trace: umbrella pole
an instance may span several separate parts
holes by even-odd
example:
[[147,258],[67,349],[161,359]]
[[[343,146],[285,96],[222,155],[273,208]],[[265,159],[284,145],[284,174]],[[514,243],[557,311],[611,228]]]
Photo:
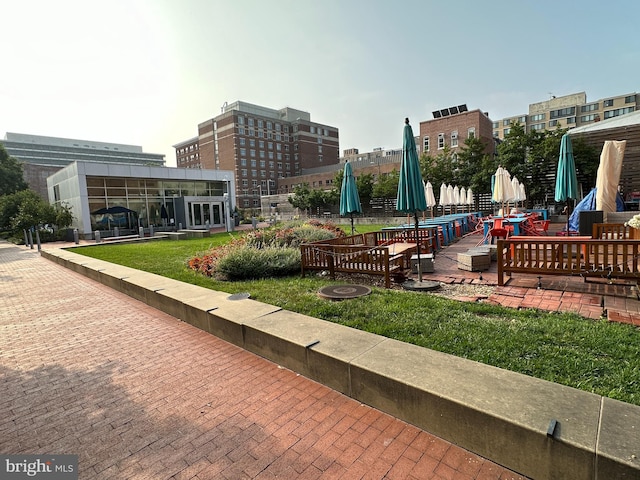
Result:
[[418,216],[418,212],[416,210],[415,213],[415,235],[417,247],[417,262],[418,280],[421,284],[422,280],[422,275],[420,259],[420,243],[418,234],[419,234]]
[[351,220],[351,232],[353,236],[354,234],[354,224],[353,213],[350,214]]

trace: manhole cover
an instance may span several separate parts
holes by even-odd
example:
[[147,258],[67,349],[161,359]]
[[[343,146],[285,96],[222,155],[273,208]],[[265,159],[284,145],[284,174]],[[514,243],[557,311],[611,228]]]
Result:
[[250,293],[246,292],[243,292],[239,293],[233,294],[227,297],[228,300],[239,300],[246,299],[250,298]]
[[371,288],[363,285],[337,285],[333,286],[322,287],[318,292],[318,295],[323,298],[335,300],[349,299],[367,295],[371,293]]

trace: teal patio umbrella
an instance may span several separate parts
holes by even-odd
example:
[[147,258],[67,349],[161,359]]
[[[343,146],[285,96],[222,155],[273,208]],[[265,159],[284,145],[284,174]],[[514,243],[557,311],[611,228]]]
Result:
[[561,140],[558,164],[556,175],[555,194],[554,198],[556,202],[567,202],[567,235],[569,235],[569,220],[570,210],[569,206],[570,202],[569,199],[578,199],[578,184],[571,139],[568,134],[564,134]]
[[418,212],[425,211],[427,208],[424,186],[421,174],[419,160],[412,128],[409,124],[409,119],[406,117],[404,129],[402,158],[399,175],[399,179],[396,203],[396,210],[406,213],[413,213],[415,220],[415,235],[417,246],[417,254],[419,282],[422,282],[422,274],[420,266],[420,243],[418,240],[419,227]]
[[362,210],[355,179],[353,175],[351,164],[347,161],[344,167],[340,198],[340,215],[345,216],[350,215],[351,219],[351,226],[352,236],[354,233],[354,226],[353,213],[362,213]]

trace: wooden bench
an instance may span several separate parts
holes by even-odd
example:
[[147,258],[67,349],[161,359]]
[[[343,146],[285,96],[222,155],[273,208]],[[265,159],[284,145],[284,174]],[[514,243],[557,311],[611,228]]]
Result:
[[497,249],[498,261],[498,285],[505,285],[504,276],[519,273],[538,275],[579,275],[585,278],[591,277],[640,279],[640,240],[596,239],[589,237],[512,237],[505,240],[498,240]]
[[417,250],[417,244],[404,242],[393,242],[386,238],[380,238],[376,234],[381,232],[370,232],[368,233],[309,243],[301,245],[301,268],[303,277],[306,271],[313,270],[328,271],[332,279],[336,272],[347,273],[354,273],[384,276],[385,288],[390,288],[392,275],[401,273],[410,266],[411,255]]

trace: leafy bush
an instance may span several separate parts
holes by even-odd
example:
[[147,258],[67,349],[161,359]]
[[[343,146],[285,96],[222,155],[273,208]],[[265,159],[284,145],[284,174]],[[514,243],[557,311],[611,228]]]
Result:
[[254,230],[228,244],[212,249],[205,254],[191,258],[188,263],[189,268],[210,277],[218,276],[231,280],[254,278],[263,278],[284,276],[299,272],[301,267],[300,244],[310,242],[345,236],[345,232],[333,224],[316,221],[310,221],[305,223],[299,222],[289,222],[283,226]]
[[300,252],[297,248],[269,246],[264,248],[258,249],[247,245],[243,245],[229,252],[224,257],[217,259],[216,272],[223,275],[230,280],[239,280],[259,278],[265,278],[289,275],[300,271]]

